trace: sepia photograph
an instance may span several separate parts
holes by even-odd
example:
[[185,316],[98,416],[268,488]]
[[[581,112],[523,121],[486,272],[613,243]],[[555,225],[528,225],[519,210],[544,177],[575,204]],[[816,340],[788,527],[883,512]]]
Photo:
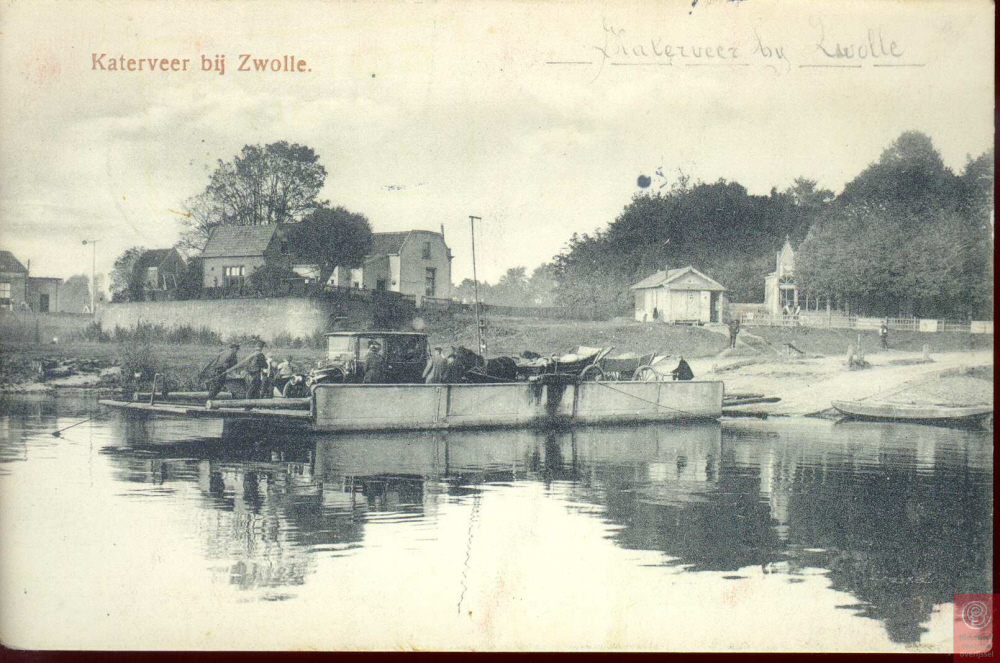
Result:
[[995,89],[995,4],[988,0],[476,0],[177,0],[9,0],[0,7],[0,641],[11,650],[918,653],[993,656],[993,391]]

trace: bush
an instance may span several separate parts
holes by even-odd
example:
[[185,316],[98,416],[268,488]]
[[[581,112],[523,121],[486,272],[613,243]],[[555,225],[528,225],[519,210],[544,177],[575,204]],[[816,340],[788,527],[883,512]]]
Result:
[[152,381],[159,364],[152,347],[152,341],[148,326],[144,329],[140,326],[133,334],[123,333],[119,334],[120,329],[116,327],[116,352],[118,363],[121,368],[122,387],[129,391],[138,390],[139,384]]
[[110,342],[111,336],[102,329],[100,322],[94,321],[78,332],[74,336],[76,340],[96,342]]

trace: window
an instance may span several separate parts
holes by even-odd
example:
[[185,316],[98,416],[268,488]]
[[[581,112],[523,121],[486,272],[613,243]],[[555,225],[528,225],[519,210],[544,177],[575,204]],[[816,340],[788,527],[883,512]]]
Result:
[[431,243],[428,241],[423,243],[422,256],[423,259],[431,259]]
[[11,284],[8,282],[0,282],[0,308],[8,310],[13,310],[11,298]]
[[376,290],[381,291],[385,291],[386,289],[386,283],[385,279],[377,279],[376,286]]
[[429,297],[435,297],[436,268],[426,268],[425,285],[425,295]]
[[154,289],[158,287],[158,271],[156,267],[147,267],[146,284],[147,286]]
[[245,266],[223,266],[223,283],[224,287],[242,287],[245,282]]

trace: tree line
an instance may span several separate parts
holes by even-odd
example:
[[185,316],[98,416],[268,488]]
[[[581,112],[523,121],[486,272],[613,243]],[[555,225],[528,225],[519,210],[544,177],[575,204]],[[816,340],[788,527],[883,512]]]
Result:
[[630,286],[658,270],[692,265],[726,286],[728,301],[763,302],[765,276],[775,270],[775,256],[787,237],[796,249],[796,280],[800,290],[814,297],[831,297],[861,314],[992,318],[993,188],[993,152],[969,160],[959,176],[947,168],[928,137],[918,132],[905,132],[837,195],[808,178],[799,178],[783,192],[773,188],[768,196],[753,195],[737,182],[692,183],[682,174],[667,192],[639,192],[607,227],[588,234],[573,234],[564,250],[551,261],[557,304],[591,311],[606,317],[627,314],[634,304]]

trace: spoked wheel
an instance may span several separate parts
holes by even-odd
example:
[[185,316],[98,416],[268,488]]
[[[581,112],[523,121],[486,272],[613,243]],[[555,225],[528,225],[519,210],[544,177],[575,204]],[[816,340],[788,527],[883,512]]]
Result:
[[581,373],[579,378],[583,381],[603,381],[605,378],[604,372],[600,366],[596,364],[588,365]]
[[635,373],[633,379],[636,381],[650,382],[655,381],[659,381],[662,376],[649,365],[643,365],[638,368]]

